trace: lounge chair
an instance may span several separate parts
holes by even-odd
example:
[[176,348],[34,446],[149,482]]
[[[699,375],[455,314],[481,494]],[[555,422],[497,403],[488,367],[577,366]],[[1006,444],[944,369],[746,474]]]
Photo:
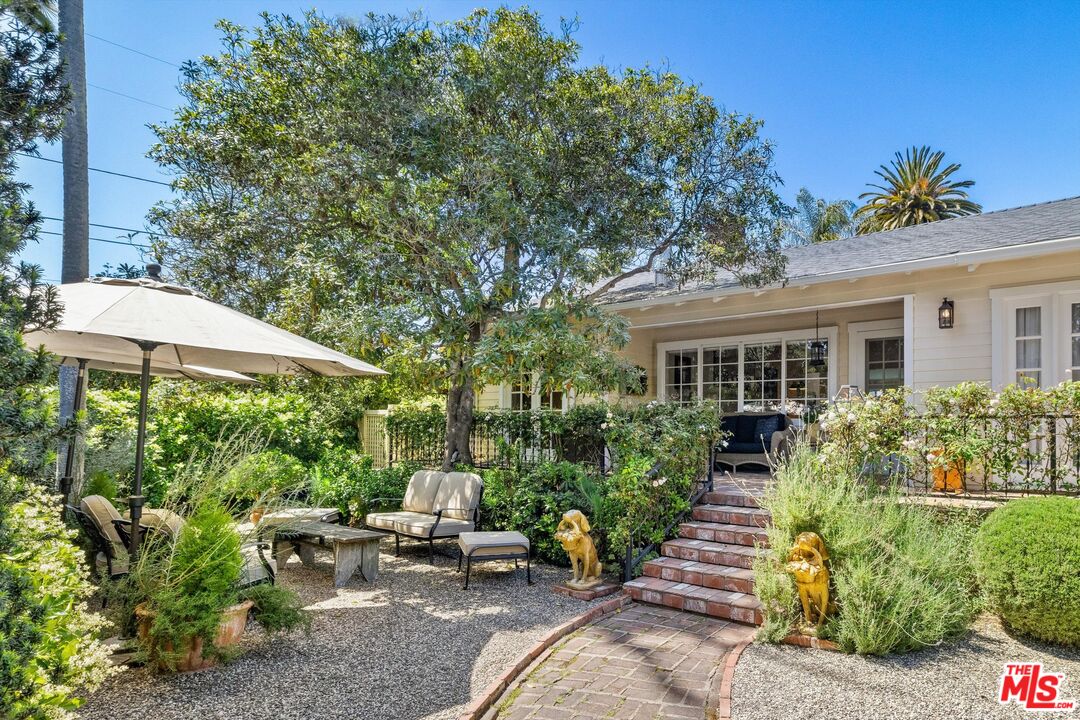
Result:
[[[127,548],[130,535],[131,522],[120,515],[110,501],[101,495],[83,497],[78,508],[69,506],[69,511],[76,517],[90,541],[94,561],[90,567],[97,567],[96,558],[99,553],[104,555],[109,576],[112,580],[127,575],[129,560]],[[241,549],[245,561],[239,585],[243,588],[266,583],[273,584],[275,580],[275,571],[263,552],[271,547],[263,541],[244,544]],[[140,527],[143,534],[160,533],[175,542],[183,526],[183,518],[168,510],[145,507],[140,520]]]
[[404,498],[377,498],[370,501],[373,506],[399,505],[400,510],[391,512],[373,512],[366,515],[364,522],[366,528],[393,533],[395,537],[395,553],[400,554],[400,538],[405,537],[427,541],[429,546],[429,560],[434,565],[434,540],[439,539],[456,539],[461,533],[478,530],[480,521],[480,505],[483,493],[483,482],[477,474],[460,472],[418,471],[410,479]]

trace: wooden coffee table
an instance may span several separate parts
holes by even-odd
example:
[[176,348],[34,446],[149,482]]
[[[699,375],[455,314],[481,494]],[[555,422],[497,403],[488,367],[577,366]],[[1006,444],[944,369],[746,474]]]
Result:
[[365,581],[373,584],[378,578],[379,541],[390,533],[358,529],[340,525],[320,522],[301,522],[276,531],[273,543],[273,555],[279,572],[283,568],[289,557],[296,552],[305,566],[313,566],[316,549],[332,550],[334,555],[335,575],[334,581],[335,587],[343,587],[358,568]]

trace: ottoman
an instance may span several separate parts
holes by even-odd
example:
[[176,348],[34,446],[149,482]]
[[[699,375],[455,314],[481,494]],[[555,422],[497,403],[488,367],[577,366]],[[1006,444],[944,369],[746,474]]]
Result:
[[488,560],[513,559],[517,568],[517,561],[522,559],[526,560],[527,582],[531,586],[530,544],[528,538],[516,531],[487,531],[485,532],[461,532],[458,538],[459,553],[458,562],[458,571],[460,571],[463,558],[466,563],[466,572],[464,590],[468,589],[472,560]]

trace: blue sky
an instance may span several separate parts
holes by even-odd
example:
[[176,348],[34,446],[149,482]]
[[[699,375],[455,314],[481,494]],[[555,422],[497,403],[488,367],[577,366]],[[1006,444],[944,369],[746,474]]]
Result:
[[[930,144],[963,165],[962,176],[977,180],[971,196],[991,210],[1080,195],[1080,2],[968,3],[908,2],[612,2],[573,0],[530,3],[555,28],[561,16],[579,18],[583,63],[625,67],[662,64],[699,85],[725,108],[764,119],[763,134],[776,144],[776,164],[789,202],[803,185],[819,196],[854,199],[895,151],[914,144]],[[167,181],[169,177],[143,156],[154,139],[146,124],[168,119],[177,101],[178,69],[87,37],[88,94],[90,166]],[[218,50],[219,33],[212,25],[221,16],[243,24],[257,23],[259,11],[299,14],[313,5],[295,0],[86,0],[86,32],[176,63]],[[91,223],[143,229],[147,209],[170,194],[166,187],[91,172]],[[313,6],[326,15],[421,11],[434,20],[454,19],[485,3],[475,2],[320,2]],[[20,175],[34,186],[32,197],[44,215],[59,218],[63,210],[59,165],[25,158]],[[23,258],[42,265],[49,279],[59,278],[60,237],[45,235]],[[91,272],[107,263],[142,262],[135,248],[91,242]],[[91,237],[117,240],[118,231],[91,227]],[[59,145],[42,147],[43,156],[60,158]],[[48,220],[43,229],[58,232],[61,224]]]

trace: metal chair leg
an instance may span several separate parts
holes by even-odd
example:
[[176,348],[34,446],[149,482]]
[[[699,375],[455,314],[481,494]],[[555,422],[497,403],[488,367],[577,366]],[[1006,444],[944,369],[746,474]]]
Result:
[[527,584],[532,585],[533,583],[531,579],[531,563],[530,558],[528,555],[526,559],[527,567]]
[[463,553],[459,547],[458,561],[457,566],[457,572],[461,572]]
[[429,561],[431,565],[434,565],[434,552],[433,539],[429,539]]
[[471,571],[471,556],[466,558],[466,576],[463,590],[467,590],[468,588]]
[[400,556],[400,535],[395,533],[395,556]]

